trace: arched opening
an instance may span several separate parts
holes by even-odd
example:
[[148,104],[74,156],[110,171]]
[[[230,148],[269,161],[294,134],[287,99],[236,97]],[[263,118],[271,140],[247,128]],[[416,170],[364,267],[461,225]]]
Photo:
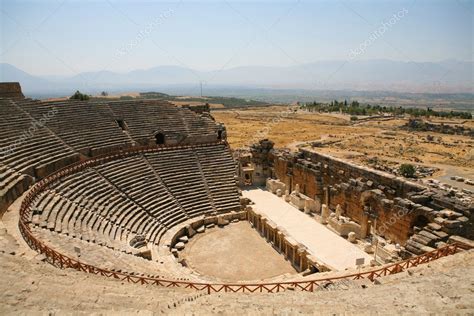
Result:
[[119,127],[123,130],[125,130],[123,131],[127,130],[127,126],[124,120],[120,119],[117,119],[116,122]]
[[218,130],[217,135],[218,133],[217,138],[219,140],[223,139],[222,138],[222,130]]
[[252,178],[251,174],[250,174],[247,172],[245,172],[244,175],[244,184],[247,185],[252,185]]
[[157,145],[161,145],[165,144],[165,135],[162,133],[158,133],[155,135],[156,143]]

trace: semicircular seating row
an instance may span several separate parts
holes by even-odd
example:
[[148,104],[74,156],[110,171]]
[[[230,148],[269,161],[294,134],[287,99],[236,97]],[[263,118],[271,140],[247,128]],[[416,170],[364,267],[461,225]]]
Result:
[[147,241],[156,244],[169,228],[188,219],[208,214],[216,214],[240,210],[240,198],[235,179],[235,164],[227,147],[223,143],[204,147],[197,147],[182,149],[166,149],[152,153],[140,154],[99,165],[65,177],[49,186],[47,190],[41,193],[33,205],[32,224],[49,230],[123,251],[130,251],[129,243],[137,235],[145,236]]
[[[138,145],[147,145],[154,141],[154,133],[161,131],[171,139],[188,139],[190,143],[199,138],[211,141],[218,139],[218,125],[207,116],[198,114],[186,108],[178,108],[167,102],[154,100],[112,101],[43,101],[28,99],[16,99],[0,98],[0,214],[35,181],[57,170],[81,159]],[[125,122],[126,129],[120,126],[119,121]]]

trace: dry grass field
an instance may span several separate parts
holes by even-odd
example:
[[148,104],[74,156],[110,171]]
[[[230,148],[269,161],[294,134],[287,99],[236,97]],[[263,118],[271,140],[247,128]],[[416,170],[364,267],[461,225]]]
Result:
[[[409,119],[377,120],[351,123],[348,115],[311,113],[276,106],[272,107],[217,111],[212,112],[217,121],[225,123],[228,133],[228,141],[233,148],[237,148],[250,145],[263,138],[268,138],[275,142],[276,147],[288,147],[295,150],[299,146],[309,146],[308,142],[318,142],[322,145],[314,149],[339,157],[354,160],[364,164],[368,161],[376,159],[378,163],[388,165],[405,162],[431,167],[435,167],[441,169],[435,176],[441,176],[448,172],[452,174],[474,177],[474,140],[467,136],[455,135],[427,132],[410,132],[401,128]],[[452,119],[443,121],[447,124],[461,124],[474,129],[474,122]],[[439,123],[442,119],[437,118],[432,121]],[[433,140],[428,140],[428,135],[434,136]]]

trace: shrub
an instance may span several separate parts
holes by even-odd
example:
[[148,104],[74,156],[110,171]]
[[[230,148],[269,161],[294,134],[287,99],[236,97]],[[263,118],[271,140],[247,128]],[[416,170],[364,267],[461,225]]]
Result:
[[402,164],[399,169],[400,174],[405,177],[410,178],[414,177],[415,173],[415,168],[413,165],[409,164]]

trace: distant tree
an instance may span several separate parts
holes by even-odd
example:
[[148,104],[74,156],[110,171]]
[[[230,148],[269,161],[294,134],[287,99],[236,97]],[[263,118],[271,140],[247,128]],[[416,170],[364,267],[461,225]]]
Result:
[[103,97],[108,96],[108,92],[104,91],[102,91],[101,94],[101,96],[105,96]]
[[415,173],[415,167],[411,164],[402,164],[399,169],[400,174],[405,177],[410,178],[414,177]]
[[301,107],[308,111],[321,113],[324,112],[338,112],[350,115],[373,115],[385,113],[393,115],[407,115],[412,118],[427,117],[433,116],[436,117],[453,117],[467,119],[472,119],[473,117],[472,113],[468,112],[454,111],[436,111],[429,107],[425,109],[420,108],[406,107],[382,106],[378,104],[373,105],[367,104],[363,105],[356,101],[349,102],[346,100],[340,102],[336,100],[333,100],[328,103],[319,103],[315,101],[301,105]]
[[79,100],[83,101],[85,100],[89,100],[89,96],[85,94],[83,94],[79,91],[78,90],[69,98],[72,100]]

